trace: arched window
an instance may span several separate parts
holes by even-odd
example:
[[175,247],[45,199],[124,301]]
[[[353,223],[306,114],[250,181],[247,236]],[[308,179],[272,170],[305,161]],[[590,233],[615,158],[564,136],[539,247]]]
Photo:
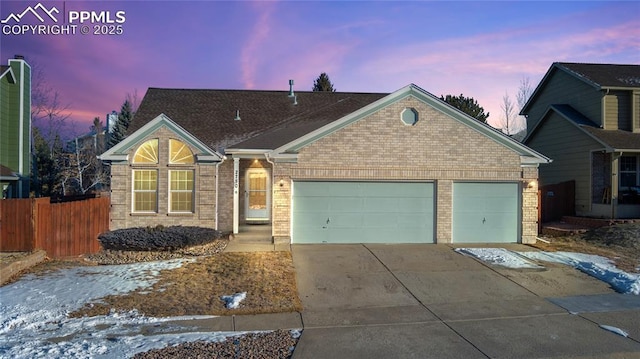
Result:
[[151,139],[142,144],[137,150],[134,155],[132,163],[137,164],[145,163],[150,164],[158,164],[158,139]]
[[194,158],[193,154],[189,148],[184,142],[174,139],[170,139],[169,143],[170,145],[170,153],[169,164],[194,164]]

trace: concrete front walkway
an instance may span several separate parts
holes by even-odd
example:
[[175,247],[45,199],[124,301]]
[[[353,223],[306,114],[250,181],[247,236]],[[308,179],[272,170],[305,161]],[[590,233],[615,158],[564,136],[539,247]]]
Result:
[[[553,265],[543,270],[509,269],[488,266],[472,258],[458,254],[450,246],[442,245],[292,245],[300,297],[304,306],[302,317],[304,330],[292,358],[573,358],[640,357],[640,306],[623,304],[629,297],[614,293],[608,286],[571,268]],[[575,301],[570,298],[583,298],[601,310],[578,312],[569,309]],[[600,324],[622,328],[629,333],[628,339],[601,328]],[[561,306],[553,303],[558,298],[568,298],[569,304]],[[605,307],[596,304],[604,296],[610,303]],[[531,250],[525,246],[515,246],[520,250]]]

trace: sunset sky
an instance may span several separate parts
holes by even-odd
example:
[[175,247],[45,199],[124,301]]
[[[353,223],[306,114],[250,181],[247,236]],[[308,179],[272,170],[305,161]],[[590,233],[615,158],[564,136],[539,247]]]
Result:
[[[410,83],[414,83],[437,96],[450,94],[474,97],[490,114],[489,123],[499,124],[502,99],[507,92],[514,101],[520,82],[527,77],[534,88],[553,62],[575,62],[640,64],[640,2],[636,1],[374,1],[233,1],[40,1],[46,9],[55,7],[60,11],[58,24],[77,25],[77,34],[49,35],[5,32],[17,31],[15,19],[5,22],[0,43],[0,60],[3,65],[16,54],[20,54],[46,75],[46,80],[59,94],[62,103],[68,104],[74,134],[87,132],[94,117],[99,116],[103,121],[106,113],[119,109],[127,93],[137,92],[140,100],[148,87],[288,90],[288,79],[295,79],[296,90],[310,90],[316,77],[322,72],[328,73],[337,91],[372,92],[392,92]],[[69,22],[69,13],[76,11],[108,12],[113,25],[121,25],[121,35],[93,35],[94,26],[106,23]],[[0,2],[0,20],[38,5],[37,1],[4,1]],[[19,24],[42,24],[31,14],[26,14]],[[90,26],[90,34],[80,34],[81,25]],[[114,21],[117,11],[124,12],[119,24]],[[55,24],[49,18],[43,24]]]

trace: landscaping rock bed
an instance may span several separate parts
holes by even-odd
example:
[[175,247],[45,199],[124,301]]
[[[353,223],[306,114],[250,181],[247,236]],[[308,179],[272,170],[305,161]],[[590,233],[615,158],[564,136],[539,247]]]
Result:
[[154,359],[177,358],[244,358],[263,359],[290,358],[294,348],[298,340],[298,335],[289,331],[283,330],[278,330],[272,332],[252,333],[236,337],[229,337],[225,341],[217,342],[209,342],[199,341],[186,343],[161,349],[157,349],[135,355],[133,359]]
[[184,248],[180,248],[169,251],[136,251],[114,250],[102,250],[95,254],[84,256],[85,261],[95,264],[104,265],[112,265],[155,261],[191,257],[209,256],[223,251],[229,242],[228,239],[221,238],[205,244],[192,246]]

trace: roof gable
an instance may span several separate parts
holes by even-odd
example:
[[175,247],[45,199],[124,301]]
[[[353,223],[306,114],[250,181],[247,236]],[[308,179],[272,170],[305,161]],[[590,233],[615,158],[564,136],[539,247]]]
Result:
[[12,84],[16,83],[16,78],[13,72],[13,70],[11,66],[4,65],[0,65],[0,79],[4,78],[6,77],[8,82]]
[[591,86],[596,90],[607,89],[636,89],[640,88],[640,65],[622,64],[603,64],[581,63],[567,63],[555,62],[550,67],[519,114],[524,114],[528,113],[530,108],[551,78],[557,71],[562,71],[577,79]]
[[205,144],[187,131],[164,114],[161,114],[154,119],[138,129],[106,152],[99,156],[100,160],[111,161],[128,161],[128,151],[137,146],[147,137],[162,127],[166,127],[173,132],[178,135],[181,139],[197,149],[200,153],[195,154],[198,162],[221,162],[224,156],[211,149]]
[[414,97],[455,120],[519,154],[523,157],[523,162],[532,163],[549,163],[550,159],[515,140],[498,130],[486,124],[481,122],[441,100],[432,94],[413,84],[411,84],[399,90],[361,108],[339,119],[321,127],[273,150],[270,155],[275,158],[289,159],[304,147],[347,126],[352,123],[358,121],[379,110],[395,102],[410,96]]
[[551,105],[544,114],[542,118],[530,132],[524,140],[525,143],[529,143],[532,138],[537,135],[539,129],[542,125],[549,118],[551,113],[556,113],[568,122],[573,125],[586,135],[602,145],[607,151],[611,152],[625,150],[640,151],[640,134],[626,131],[616,130],[605,130],[599,127],[594,123],[579,112],[569,105],[561,104],[563,105]]

